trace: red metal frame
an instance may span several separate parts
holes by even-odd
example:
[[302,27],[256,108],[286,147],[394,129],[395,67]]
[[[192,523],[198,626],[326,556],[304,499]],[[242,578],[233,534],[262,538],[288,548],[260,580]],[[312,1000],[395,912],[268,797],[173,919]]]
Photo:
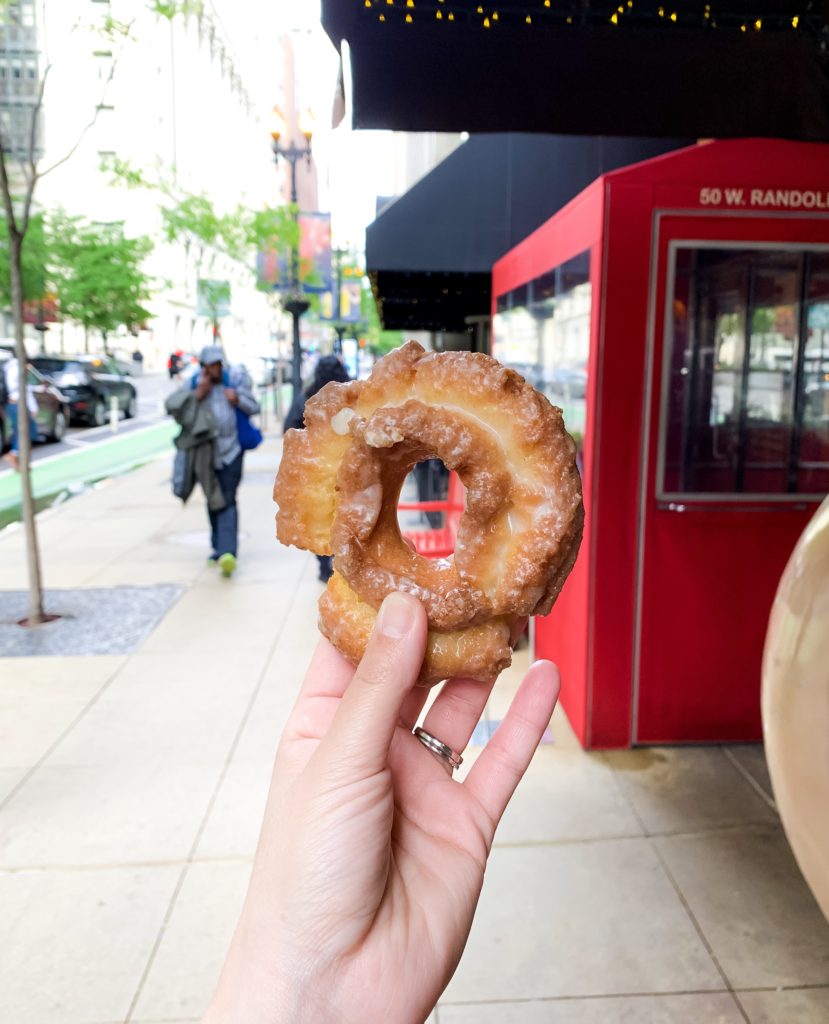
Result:
[[445,514],[443,527],[403,531],[403,536],[413,543],[418,554],[431,558],[445,558],[453,554],[455,547],[459,522],[465,507],[465,494],[463,486],[456,472],[450,472],[448,493],[446,501],[398,502],[398,510],[440,511]]
[[707,143],[603,176],[496,264],[493,270],[493,315],[497,298],[589,248],[592,303],[586,430],[582,457],[586,526],[581,555],[552,614],[536,623],[536,654],[556,660],[563,670],[562,703],[581,742],[587,747],[620,747],[636,742],[716,741],[759,738],[759,657],[772,595],[784,563],[816,505],[804,500],[772,509],[761,501],[700,503],[683,517],[657,506],[656,485],[668,244],[673,239],[829,244],[829,146],[761,140]]

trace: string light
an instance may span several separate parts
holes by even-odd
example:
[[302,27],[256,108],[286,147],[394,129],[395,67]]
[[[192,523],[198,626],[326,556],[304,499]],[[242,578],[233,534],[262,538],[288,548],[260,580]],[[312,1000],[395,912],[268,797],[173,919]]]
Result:
[[[618,26],[623,16],[634,8],[634,0],[615,0],[619,4],[609,17],[610,24]],[[489,29],[493,27],[493,23],[500,21],[500,13],[496,9],[487,15],[484,5],[480,4],[475,8],[482,19],[481,23],[484,28]],[[759,32],[763,30],[763,15],[739,25],[740,33],[746,33],[751,29]],[[706,26],[714,29],[718,28],[716,19],[712,12],[712,3],[704,3],[703,18]],[[659,18],[667,18],[674,24],[678,23],[679,16],[677,11],[667,11],[664,6],[658,6],[657,13]],[[405,23],[412,25],[414,20],[411,12],[416,6],[415,0],[405,0]],[[435,18],[440,21],[445,20],[454,22],[456,19],[454,11],[447,10],[445,19],[442,9],[438,6],[435,10]],[[370,10],[380,5],[383,0],[363,0],[363,8]],[[800,25],[800,15],[796,14],[790,17],[791,29],[798,29]],[[524,23],[529,26],[534,25],[533,14],[524,13]],[[575,23],[573,16],[567,15],[564,20],[569,27]],[[542,0],[543,7],[549,10],[552,6],[552,0]],[[395,7],[395,0],[385,0],[385,6]],[[378,20],[385,23],[387,19],[384,14],[378,12]],[[447,0],[436,0],[437,5],[445,5]],[[775,20],[775,27],[782,27],[782,18],[779,26]]]

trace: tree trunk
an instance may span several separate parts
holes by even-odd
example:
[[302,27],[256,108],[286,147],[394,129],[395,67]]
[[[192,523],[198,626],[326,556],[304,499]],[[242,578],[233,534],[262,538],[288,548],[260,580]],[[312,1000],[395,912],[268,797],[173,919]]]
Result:
[[17,232],[9,226],[9,260],[12,307],[15,329],[15,351],[18,362],[20,387],[17,406],[18,420],[19,470],[21,482],[24,532],[25,531],[29,594],[28,625],[35,625],[44,621],[43,599],[39,550],[37,538],[34,503],[30,476],[31,452],[30,415],[27,402],[28,368],[24,340],[22,276],[21,259],[22,240]]

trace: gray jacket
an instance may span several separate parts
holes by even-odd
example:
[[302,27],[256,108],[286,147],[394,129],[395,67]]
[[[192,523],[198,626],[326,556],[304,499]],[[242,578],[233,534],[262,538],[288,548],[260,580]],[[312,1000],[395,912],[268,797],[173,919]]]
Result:
[[185,502],[189,497],[197,482],[202,486],[210,511],[220,511],[226,503],[217,477],[213,467],[213,445],[216,429],[209,403],[198,401],[193,390],[184,387],[171,394],[165,404],[166,410],[182,428],[175,441],[177,450],[173,474],[173,492]]

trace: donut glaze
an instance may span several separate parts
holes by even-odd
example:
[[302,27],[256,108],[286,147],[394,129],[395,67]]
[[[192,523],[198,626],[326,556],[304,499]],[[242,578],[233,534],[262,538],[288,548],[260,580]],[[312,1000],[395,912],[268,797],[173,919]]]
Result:
[[[277,534],[280,541],[334,557],[335,573],[320,603],[320,629],[348,658],[359,661],[381,601],[392,589],[410,592],[425,606],[430,629],[421,682],[431,683],[455,674],[488,681],[510,662],[509,631],[518,616],[548,613],[575,560],[582,533],[583,510],[574,443],[564,428],[561,413],[520,376],[485,355],[465,352],[429,353],[411,341],[378,362],[367,381],[327,385],[305,404],[306,430],[288,430],[274,493],[278,505]],[[466,507],[459,524],[454,557],[429,561],[415,553],[402,539],[397,521],[397,503],[404,478],[417,461],[437,456],[466,486]]]

